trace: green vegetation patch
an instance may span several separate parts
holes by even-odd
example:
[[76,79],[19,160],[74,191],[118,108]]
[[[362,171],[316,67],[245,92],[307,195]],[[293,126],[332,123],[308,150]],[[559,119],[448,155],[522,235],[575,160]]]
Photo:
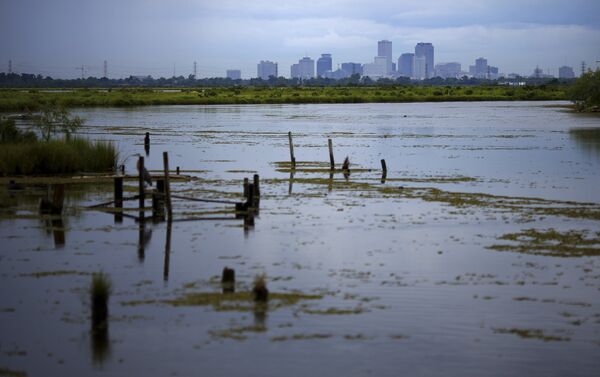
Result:
[[289,336],[276,336],[271,338],[271,341],[278,342],[278,341],[299,340],[312,340],[327,339],[333,337],[333,335],[331,334],[319,333],[315,333],[313,334],[296,334]]
[[494,333],[501,334],[511,334],[527,339],[536,339],[541,340],[545,342],[554,341],[570,341],[569,337],[556,336],[552,335],[547,335],[540,329],[531,329],[509,328],[494,328]]
[[4,368],[0,368],[0,376],[13,377],[27,377],[27,373],[23,371],[12,370],[10,369]]
[[51,277],[71,275],[89,275],[89,273],[88,272],[84,272],[72,270],[59,270],[55,271],[48,271],[31,273],[23,274],[19,275],[22,277],[36,277],[34,278]]
[[497,239],[501,240],[513,242],[509,244],[498,244],[487,247],[488,249],[500,251],[507,251],[528,254],[561,257],[571,257],[594,256],[600,255],[600,232],[593,233],[586,230],[571,230],[562,232],[552,229],[545,230],[531,229],[527,229],[520,232],[504,234]]
[[[230,293],[210,292],[204,292],[188,293],[175,299],[165,300],[142,300],[122,302],[123,305],[132,306],[148,304],[166,304],[174,306],[210,306],[217,311],[246,311],[251,312],[256,309],[253,292],[249,291]],[[303,300],[318,300],[324,297],[321,295],[310,295],[297,292],[285,293],[269,292],[268,310],[272,310],[280,308],[294,305]]]

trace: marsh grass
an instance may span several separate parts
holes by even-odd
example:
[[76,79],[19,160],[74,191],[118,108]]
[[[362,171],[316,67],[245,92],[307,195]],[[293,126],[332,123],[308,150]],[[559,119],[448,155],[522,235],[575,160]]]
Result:
[[112,291],[112,284],[108,275],[104,272],[101,272],[93,274],[90,290],[92,315],[92,328],[95,329],[99,327],[106,327],[106,323],[108,316],[108,303],[110,295]]
[[17,143],[4,143],[0,149],[0,175],[36,175],[69,174],[80,172],[101,172],[112,171],[117,164],[118,154],[116,148],[111,142],[99,141],[92,141],[80,138],[51,140],[47,142]]

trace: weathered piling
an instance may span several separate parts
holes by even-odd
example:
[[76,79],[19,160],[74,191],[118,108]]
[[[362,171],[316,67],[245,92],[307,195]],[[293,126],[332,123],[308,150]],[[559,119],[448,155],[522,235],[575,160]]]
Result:
[[254,174],[253,178],[254,190],[255,197],[258,198],[260,197],[260,189],[259,180],[259,176],[258,174]]
[[116,210],[114,214],[114,221],[117,223],[121,223],[123,219],[122,213],[123,203],[123,177],[114,177],[114,206]]
[[381,163],[382,171],[385,173],[387,173],[387,168],[386,164],[385,159],[381,159]]
[[254,209],[255,205],[255,188],[253,183],[249,183],[248,186],[248,195],[247,197],[248,209]]
[[169,168],[168,153],[165,151],[163,154],[164,175],[165,183],[165,202],[167,210],[167,214],[169,219],[172,219],[172,215],[171,194],[170,189],[169,172]]
[[330,168],[331,170],[335,170],[335,163],[334,159],[333,150],[332,140],[330,139],[328,139],[328,143],[330,162]]
[[163,279],[165,282],[168,281],[170,268],[170,258],[171,244],[172,222],[170,218],[167,222],[166,238],[165,245],[164,267],[163,270]]
[[144,144],[145,146],[149,146],[150,144],[150,133],[148,132],[145,133]]
[[386,163],[384,159],[381,159],[382,173],[381,182],[382,184],[385,183],[387,176],[387,168]]
[[180,175],[180,168],[178,165],[176,168],[176,174],[179,175]]
[[53,195],[51,207],[51,214],[56,215],[61,215],[63,210],[65,184],[54,184],[53,187]]
[[235,270],[227,267],[224,267],[222,274],[221,284],[222,284],[223,293],[233,293],[235,290]]
[[164,220],[165,216],[165,208],[164,204],[165,200],[164,189],[165,185],[164,183],[164,179],[159,179],[156,183],[156,191],[152,195],[152,216],[155,221],[159,221]]
[[144,163],[144,157],[140,156],[138,162],[138,182],[139,188],[138,186],[139,206],[139,220],[144,222],[145,213],[144,215],[145,197],[145,185],[143,176],[144,168],[145,170]]
[[291,165],[292,169],[295,169],[296,165],[296,162],[294,154],[294,150],[292,136],[291,130],[289,133],[288,131],[289,147],[290,151]]
[[244,178],[243,185],[243,194],[244,198],[248,199],[248,188],[249,182],[248,178]]

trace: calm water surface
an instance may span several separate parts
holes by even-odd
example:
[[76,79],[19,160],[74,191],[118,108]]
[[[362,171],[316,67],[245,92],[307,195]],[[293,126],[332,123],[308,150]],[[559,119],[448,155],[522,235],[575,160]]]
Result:
[[[173,192],[189,196],[240,201],[243,177],[261,176],[261,207],[253,228],[245,229],[241,220],[183,221],[172,224],[168,248],[166,223],[147,223],[143,228],[130,218],[115,224],[112,215],[84,208],[112,198],[112,184],[67,185],[67,204],[63,218],[38,217],[36,204],[48,189],[28,186],[23,190],[0,190],[0,367],[34,376],[95,375],[209,375],[304,376],[336,373],[351,376],[443,375],[458,376],[597,376],[600,363],[600,118],[571,114],[551,105],[560,103],[496,102],[490,103],[217,106],[168,106],[119,109],[84,109],[76,112],[88,120],[82,135],[116,142],[128,174],[135,174],[136,153],[144,154],[143,135],[150,131],[152,143],[145,165],[152,170],[162,169],[162,151],[169,151],[171,168],[178,166],[193,180],[173,182]],[[235,268],[240,291],[247,289],[256,274],[266,273],[270,292],[299,292],[323,296],[261,313],[250,311],[219,311],[210,306],[174,306],[161,302],[192,292],[220,292],[217,281],[224,266]],[[108,331],[101,340],[91,335],[88,290],[92,272],[107,271],[113,283]],[[174,201],[175,218],[222,216],[228,205]],[[331,137],[338,165],[348,155],[353,170],[348,178],[319,169],[328,167],[327,139]],[[309,163],[292,175],[276,163],[289,160],[287,131],[293,132],[296,160]],[[380,159],[387,161],[387,180],[381,180]],[[136,190],[133,182],[128,182],[128,196]],[[533,233],[547,237],[526,238]]]

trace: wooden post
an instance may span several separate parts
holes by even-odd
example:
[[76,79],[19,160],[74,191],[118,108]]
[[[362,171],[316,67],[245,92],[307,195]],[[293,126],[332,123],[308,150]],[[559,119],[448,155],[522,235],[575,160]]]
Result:
[[138,162],[138,170],[139,176],[138,180],[139,188],[139,213],[140,221],[144,221],[145,213],[144,214],[145,198],[145,191],[143,175],[144,167],[144,157],[140,156]]
[[333,152],[332,140],[330,139],[328,139],[329,154],[330,160],[330,168],[331,170],[335,170],[335,164]]
[[152,216],[155,221],[164,220],[165,216],[165,210],[164,205],[165,201],[164,190],[165,185],[164,184],[164,179],[158,179],[156,182],[156,192],[152,196],[152,206],[153,212]]
[[165,246],[164,268],[163,269],[163,279],[165,282],[168,281],[169,275],[170,260],[171,242],[172,222],[170,218],[168,222],[167,221],[167,226]]
[[244,198],[248,199],[248,188],[249,182],[248,178],[244,178],[243,185],[243,194]]
[[176,174],[179,175],[180,175],[180,168],[178,165],[176,168]]
[[253,210],[255,206],[255,201],[254,197],[255,195],[254,184],[250,183],[248,185],[248,199],[247,197],[248,209],[252,208]]
[[114,219],[116,223],[121,223],[123,219],[122,213],[123,203],[123,177],[114,177],[114,207],[119,211],[114,213]]
[[62,214],[63,209],[64,197],[64,184],[56,184],[52,186],[54,186],[52,203],[51,206],[51,214],[55,214],[59,215]]
[[260,197],[260,191],[259,180],[259,176],[258,174],[254,174],[253,179],[254,187],[255,197]]
[[296,160],[295,160],[293,143],[292,138],[292,133],[288,131],[289,145],[291,161],[291,165],[292,169],[295,169],[296,165]]
[[168,153],[165,151],[163,154],[164,171],[165,185],[164,189],[165,191],[165,202],[167,209],[168,219],[171,220],[172,218],[172,214],[171,195],[170,191],[169,170]]
[[387,172],[387,168],[386,164],[385,159],[381,159],[381,162],[382,170],[385,174]]
[[149,132],[146,132],[144,140],[144,144],[147,145],[151,144],[150,143],[150,136]]

